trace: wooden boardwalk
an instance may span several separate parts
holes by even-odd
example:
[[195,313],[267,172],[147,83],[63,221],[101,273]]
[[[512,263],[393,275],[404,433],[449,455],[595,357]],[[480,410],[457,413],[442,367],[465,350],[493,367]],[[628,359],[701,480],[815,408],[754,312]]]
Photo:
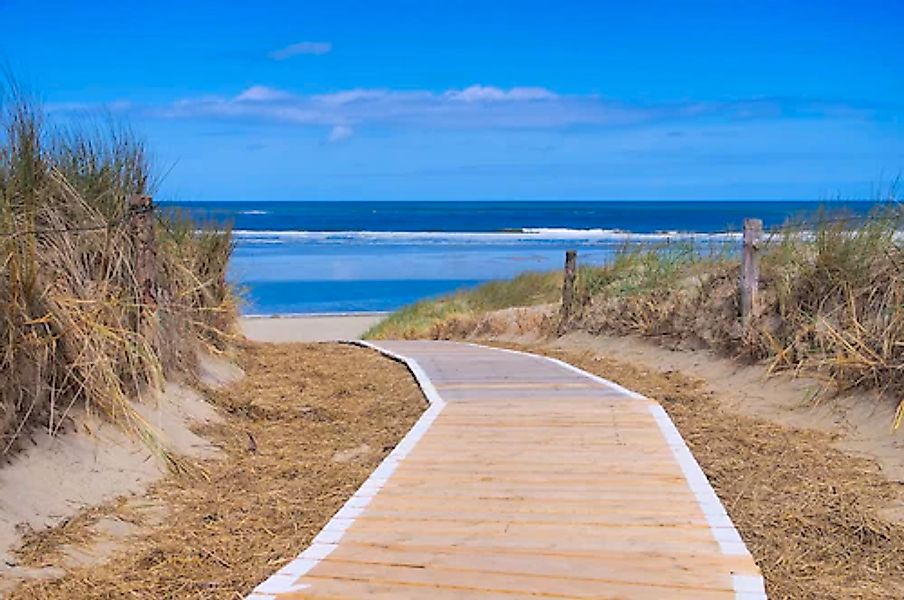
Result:
[[409,363],[432,405],[407,436],[322,531],[307,550],[255,590],[249,599],[423,599],[612,598],[713,600],[732,598],[750,600],[766,598],[760,573],[712,489],[663,409],[656,403],[560,362],[536,356],[454,342],[379,342],[379,349]]

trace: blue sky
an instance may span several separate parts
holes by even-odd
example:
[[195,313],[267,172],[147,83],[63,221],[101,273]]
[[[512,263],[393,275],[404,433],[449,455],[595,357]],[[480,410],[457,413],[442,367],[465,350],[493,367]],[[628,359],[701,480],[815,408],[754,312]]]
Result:
[[105,111],[127,120],[151,142],[159,167],[169,172],[158,195],[165,199],[228,200],[362,199],[813,199],[872,196],[904,169],[904,1],[879,1],[545,2],[397,2],[84,2],[0,0],[0,58],[28,88],[38,91],[58,120]]

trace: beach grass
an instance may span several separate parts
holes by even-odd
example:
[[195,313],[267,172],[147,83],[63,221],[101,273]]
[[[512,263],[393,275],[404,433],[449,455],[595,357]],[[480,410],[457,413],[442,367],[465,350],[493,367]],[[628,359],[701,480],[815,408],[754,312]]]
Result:
[[434,326],[451,320],[472,317],[491,311],[514,307],[530,306],[554,302],[560,298],[562,279],[561,272],[526,272],[510,280],[491,281],[470,290],[461,291],[435,299],[429,299],[418,302],[393,313],[384,320],[368,330],[363,337],[369,339],[414,338],[427,336]]
[[[467,324],[492,311],[552,304],[560,301],[564,275],[559,271],[523,273],[510,280],[492,281],[468,290],[418,302],[394,312],[367,332],[364,337],[374,339],[433,337],[452,322]],[[575,298],[579,310],[601,294],[612,294],[622,297],[637,295],[669,286],[681,276],[689,265],[722,259],[709,256],[705,259],[690,244],[661,245],[654,248],[626,245],[618,250],[611,261],[603,265],[579,265],[575,280]]]
[[234,299],[224,278],[232,243],[229,231],[198,231],[197,225],[178,215],[161,216],[153,225],[156,248],[156,307],[144,304],[135,268],[136,242],[130,228],[128,202],[131,196],[154,193],[155,173],[146,144],[128,128],[111,123],[56,127],[45,117],[41,105],[10,83],[0,99],[0,249],[0,454],[14,450],[22,433],[39,426],[53,433],[64,427],[73,410],[82,409],[101,414],[143,439],[160,456],[167,460],[167,450],[158,444],[153,428],[138,416],[130,402],[175,372],[192,370],[199,347],[223,348],[235,317]]
[[[882,201],[868,217],[816,212],[768,232],[761,246],[760,298],[757,312],[748,324],[740,316],[740,244],[734,252],[701,253],[688,244],[622,248],[607,264],[579,266],[576,279],[574,315],[564,330],[597,334],[638,335],[696,347],[707,347],[727,355],[747,360],[768,360],[769,370],[806,371],[827,381],[826,389],[872,388],[904,399],[904,209],[893,198]],[[562,273],[536,273],[409,306],[394,314],[368,332],[372,337],[422,337],[445,338],[476,337],[504,330],[512,323],[511,315],[499,315],[500,309],[546,304],[544,317],[518,321],[519,333],[524,333],[524,322],[539,329],[532,333],[549,337],[561,331],[557,318]]]

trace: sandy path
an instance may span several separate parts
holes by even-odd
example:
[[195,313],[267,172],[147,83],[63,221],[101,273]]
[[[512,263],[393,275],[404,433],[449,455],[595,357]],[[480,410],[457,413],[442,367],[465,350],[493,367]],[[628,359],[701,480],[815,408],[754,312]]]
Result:
[[282,317],[248,317],[240,319],[240,327],[245,336],[254,341],[273,342],[308,342],[359,339],[367,330],[385,317],[386,313],[370,313],[351,315],[325,315]]

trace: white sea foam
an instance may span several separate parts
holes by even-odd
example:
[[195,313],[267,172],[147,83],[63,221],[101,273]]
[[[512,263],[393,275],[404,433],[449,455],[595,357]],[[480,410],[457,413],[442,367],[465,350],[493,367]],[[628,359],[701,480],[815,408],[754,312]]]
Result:
[[266,215],[271,213],[269,211],[259,210],[247,210],[245,211],[240,211],[239,215],[240,214],[245,215]]
[[724,232],[710,233],[669,231],[644,233],[607,229],[526,228],[521,230],[498,232],[355,231],[272,231],[238,230],[233,232],[238,239],[257,243],[290,242],[361,243],[418,244],[464,244],[475,243],[520,244],[533,242],[582,241],[589,243],[625,242],[656,243],[675,241],[724,242],[739,240],[742,234],[734,232]]

